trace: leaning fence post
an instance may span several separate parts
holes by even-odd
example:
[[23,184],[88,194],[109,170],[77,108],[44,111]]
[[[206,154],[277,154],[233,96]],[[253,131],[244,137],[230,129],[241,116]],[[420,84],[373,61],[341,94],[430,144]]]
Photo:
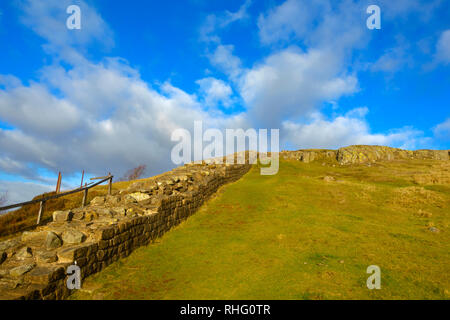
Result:
[[42,214],[44,209],[45,203],[45,201],[41,201],[40,204],[40,205],[37,221],[37,225],[39,225],[41,221]]
[[86,204],[88,193],[88,189],[89,188],[85,187],[83,196],[82,205],[83,209],[86,205]]
[[111,195],[112,191],[112,177],[110,172],[109,175],[110,176],[108,190],[108,195]]

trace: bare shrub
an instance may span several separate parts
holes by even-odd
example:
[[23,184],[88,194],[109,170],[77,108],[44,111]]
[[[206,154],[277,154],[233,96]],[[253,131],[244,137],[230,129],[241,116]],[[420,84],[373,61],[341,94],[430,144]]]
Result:
[[142,177],[145,172],[146,168],[146,165],[141,165],[137,167],[129,170],[125,173],[123,177],[118,180],[120,181],[130,181],[138,179]]

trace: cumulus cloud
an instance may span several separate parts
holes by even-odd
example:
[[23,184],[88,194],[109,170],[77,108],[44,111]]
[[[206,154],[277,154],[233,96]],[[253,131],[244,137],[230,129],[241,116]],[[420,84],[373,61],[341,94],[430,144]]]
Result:
[[196,81],[196,82],[200,87],[200,93],[203,97],[204,105],[211,107],[216,107],[220,104],[225,107],[230,107],[232,101],[231,97],[233,93],[231,87],[222,80],[211,77],[207,77]]
[[450,30],[445,30],[440,36],[438,41],[436,45],[436,53],[435,57],[437,62],[440,62],[445,64],[449,64],[450,62]]
[[[364,43],[363,28],[354,22],[366,12],[349,0],[335,7],[328,1],[299,1],[289,0],[259,18],[260,37],[265,44],[274,44],[277,40],[300,39],[310,48],[304,50],[294,46],[270,53],[266,58],[247,69],[235,54],[233,46],[222,44],[216,30],[246,17],[250,1],[246,1],[237,12],[211,16],[202,31],[205,41],[213,46],[207,55],[211,63],[229,78],[229,82],[211,76],[197,81],[200,90],[195,94],[190,94],[168,82],[151,87],[126,60],[119,58],[105,58],[99,62],[94,63],[85,58],[84,49],[95,41],[102,41],[106,47],[113,45],[112,32],[93,7],[80,0],[83,18],[82,33],[69,33],[64,24],[60,30],[61,21],[65,24],[67,1],[48,1],[43,4],[37,1],[25,0],[20,2],[24,13],[24,23],[48,41],[45,47],[52,56],[70,64],[56,62],[41,69],[39,82],[23,83],[12,75],[0,75],[0,118],[11,125],[12,129],[0,129],[0,170],[36,180],[42,179],[33,168],[43,168],[68,175],[83,169],[92,174],[104,174],[109,171],[118,176],[130,168],[145,163],[151,175],[173,168],[169,154],[174,143],[169,139],[176,128],[193,129],[194,120],[202,120],[206,128],[280,128],[283,141],[297,147],[340,147],[347,144],[362,143],[413,147],[423,142],[422,133],[408,127],[381,134],[372,133],[364,117],[369,109],[359,108],[330,120],[317,111],[323,102],[336,101],[341,97],[358,91],[358,79],[348,69],[346,62],[347,51]],[[231,116],[223,114],[217,106],[230,106],[233,102],[233,90],[230,83],[243,100],[247,112]],[[28,188],[40,193],[44,186],[36,183]],[[19,183],[7,185],[10,190],[18,190]],[[299,19],[306,10],[312,15]]]
[[[211,126],[221,128],[228,126],[227,121],[237,121],[237,117],[225,117],[219,113],[215,116],[205,112],[197,98],[166,82],[159,89],[150,88],[137,74],[128,72],[128,67],[106,63],[83,65],[67,71],[55,66],[47,68],[47,73],[55,76],[51,82],[37,90],[32,86],[22,86],[7,90],[0,90],[0,104],[3,115],[14,128],[13,130],[0,130],[0,146],[3,154],[23,165],[29,162],[56,171],[60,170],[67,173],[77,172],[82,169],[101,174],[110,171],[118,174],[145,161],[152,174],[169,169],[174,165],[169,162],[171,145],[170,136],[172,131],[179,127],[191,129],[195,120],[203,120]],[[56,99],[50,92],[57,91],[63,97]],[[52,103],[31,103],[35,101]],[[45,123],[39,125],[39,119]],[[23,117],[29,113],[30,117]]]
[[306,115],[315,110],[322,101],[334,100],[344,95],[354,93],[358,88],[358,82],[356,77],[342,72],[340,62],[332,52],[321,50],[310,50],[305,52],[296,47],[292,47],[267,57],[265,61],[246,72],[241,81],[241,94],[249,109],[249,117],[260,124],[273,128],[279,127],[282,121],[288,118],[293,119]]
[[370,145],[386,145],[403,148],[414,149],[421,146],[429,140],[423,137],[423,132],[407,127],[395,130],[382,134],[381,133],[375,134],[370,132],[370,129],[364,117],[367,112],[367,108],[360,108],[351,111],[344,115],[336,117],[330,120],[325,119],[324,116],[319,113],[314,114],[310,122],[304,124],[287,121],[283,122],[283,126],[284,138],[300,148],[328,148],[335,149],[343,146],[359,144]]
[[241,61],[238,57],[233,54],[234,46],[232,45],[218,45],[212,54],[208,54],[208,57],[212,65],[218,68],[222,71],[233,81],[238,81],[238,79],[242,74],[243,70]]
[[434,135],[439,139],[446,140],[446,141],[450,140],[450,117],[443,122],[437,125],[433,128]]
[[[81,0],[75,2],[70,0],[49,0],[45,1],[33,0],[19,0],[18,5],[22,12],[21,21],[38,35],[47,40],[47,43],[43,46],[48,52],[68,61],[75,61],[84,60],[83,53],[87,47],[95,42],[96,45],[103,45],[106,49],[114,46],[113,33],[109,27],[98,13],[94,7]],[[81,30],[69,30],[66,26],[66,21],[69,16],[66,11],[67,7],[74,4],[79,5],[81,12]]]
[[365,21],[365,7],[359,2],[348,0],[339,2],[324,0],[317,1],[299,0],[287,0],[278,6],[259,16],[258,23],[260,39],[263,44],[271,44],[293,40],[298,40],[302,41],[304,45],[319,48],[326,48],[334,50],[336,55],[343,51],[362,46],[367,42],[369,35],[365,26],[361,21]]

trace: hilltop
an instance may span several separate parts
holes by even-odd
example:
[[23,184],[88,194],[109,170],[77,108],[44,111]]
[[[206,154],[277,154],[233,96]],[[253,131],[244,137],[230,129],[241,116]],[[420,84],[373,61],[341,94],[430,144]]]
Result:
[[[105,195],[106,187],[94,188],[87,207],[79,208],[78,199],[70,198],[62,204],[62,210],[47,213],[47,224],[0,243],[0,297],[64,299],[70,294],[64,285],[64,268],[76,260],[82,269],[84,286],[73,298],[147,298],[154,299],[225,298],[303,299],[342,298],[448,298],[449,283],[445,271],[449,258],[450,163],[447,151],[420,150],[409,151],[384,147],[351,146],[335,150],[304,150],[281,152],[280,172],[275,176],[259,175],[259,165],[217,165],[208,161],[201,164],[189,164],[152,178],[113,184],[113,195]],[[384,276],[384,291],[368,291],[365,287],[365,268],[372,264],[380,265]]]
[[[116,263],[86,280],[83,289],[74,295],[73,299],[450,299],[450,279],[447,275],[450,261],[450,184],[416,179],[431,172],[439,172],[448,177],[450,170],[450,161],[422,160],[412,159],[349,165],[335,165],[320,161],[306,163],[296,160],[281,160],[279,174],[272,176],[260,176],[258,168],[254,168],[240,180],[224,187],[194,215],[153,244],[138,249],[127,258]],[[381,270],[381,290],[368,290],[366,267],[377,264]]]

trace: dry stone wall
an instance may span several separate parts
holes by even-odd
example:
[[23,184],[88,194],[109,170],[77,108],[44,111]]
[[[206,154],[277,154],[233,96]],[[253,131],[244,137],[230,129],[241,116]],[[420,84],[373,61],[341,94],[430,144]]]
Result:
[[185,165],[155,178],[134,182],[128,189],[114,192],[109,196],[96,197],[84,208],[67,211],[57,211],[53,213],[53,222],[29,232],[25,232],[15,238],[0,242],[0,299],[63,299],[69,296],[71,292],[66,286],[67,276],[66,271],[68,266],[76,263],[81,269],[82,279],[101,270],[113,262],[130,254],[134,249],[148,244],[194,213],[220,186],[239,179],[250,169],[251,165],[245,164],[220,165],[203,163]]

